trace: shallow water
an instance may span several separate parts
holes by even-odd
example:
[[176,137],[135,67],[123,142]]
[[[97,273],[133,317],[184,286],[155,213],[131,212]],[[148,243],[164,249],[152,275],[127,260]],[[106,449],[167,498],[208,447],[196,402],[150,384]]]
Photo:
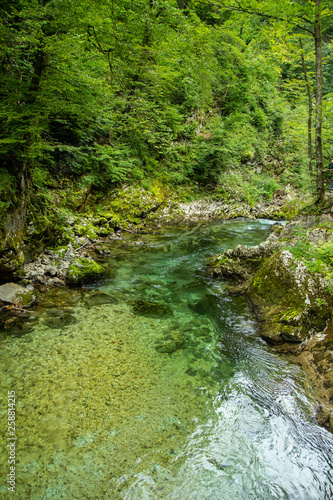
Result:
[[[316,406],[311,388],[299,367],[289,363],[287,358],[275,355],[258,336],[256,320],[245,299],[227,297],[224,282],[210,279],[204,272],[208,257],[238,244],[255,245],[267,237],[271,223],[267,221],[236,220],[218,224],[194,224],[160,230],[157,234],[144,235],[140,245],[128,235],[127,241],[114,243],[106,263],[110,269],[110,277],[89,290],[60,290],[50,291],[36,311],[37,319],[31,331],[21,338],[2,333],[0,378],[4,396],[1,408],[1,426],[2,439],[0,495],[34,499],[74,498],[214,500],[327,499],[333,498],[332,435],[316,425],[314,415]],[[7,458],[6,395],[9,390],[16,391],[16,494],[6,492]],[[67,321],[62,321],[57,311],[64,311]]]

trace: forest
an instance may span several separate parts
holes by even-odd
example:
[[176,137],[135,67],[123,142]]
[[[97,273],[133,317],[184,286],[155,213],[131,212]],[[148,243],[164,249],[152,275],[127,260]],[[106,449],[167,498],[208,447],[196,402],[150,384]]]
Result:
[[135,185],[147,191],[168,189],[185,200],[210,192],[223,199],[240,199],[252,204],[262,199],[269,199],[277,189],[290,185],[299,192],[322,199],[324,195],[324,174],[333,153],[331,132],[333,121],[332,1],[284,0],[280,2],[241,0],[212,1],[184,0],[97,0],[4,0],[1,5],[0,71],[1,85],[0,132],[0,201],[2,228],[18,209],[21,222],[36,208],[39,214],[60,202],[66,208],[79,205],[74,201],[79,193],[98,201],[122,186]]

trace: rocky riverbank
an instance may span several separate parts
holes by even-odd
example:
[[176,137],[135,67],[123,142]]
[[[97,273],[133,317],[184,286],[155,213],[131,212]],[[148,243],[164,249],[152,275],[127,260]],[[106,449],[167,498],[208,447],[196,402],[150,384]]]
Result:
[[3,282],[23,279],[39,285],[58,286],[64,285],[68,279],[70,263],[77,258],[90,258],[95,247],[100,248],[114,239],[122,238],[122,234],[130,232],[138,235],[157,228],[162,224],[186,223],[190,221],[225,220],[239,217],[281,219],[288,219],[294,215],[302,203],[288,187],[283,191],[277,191],[269,202],[262,202],[252,206],[240,200],[224,200],[217,196],[209,196],[202,199],[185,203],[176,202],[169,193],[155,194],[124,189],[118,193],[118,197],[108,201],[100,208],[87,215],[54,206],[47,219],[43,214],[32,212],[28,214],[25,227],[21,227],[17,234],[11,230],[3,240],[3,248],[0,248],[0,274]]
[[318,414],[318,421],[332,431],[333,427],[333,321],[332,311],[333,301],[332,293],[333,285],[333,215],[328,213],[320,216],[303,216],[285,226],[276,223],[268,240],[255,247],[239,246],[213,258],[210,264],[210,270],[213,276],[225,279],[230,282],[229,294],[246,294],[253,306],[260,321],[260,335],[278,351],[291,354],[296,362],[300,363],[308,373],[317,392],[321,405]]
[[284,220],[289,219],[295,216],[302,204],[301,200],[297,198],[291,188],[287,187],[283,190],[278,190],[270,201],[263,201],[252,206],[246,202],[236,199],[226,201],[213,197],[207,197],[197,200],[185,203],[173,204],[162,207],[158,215],[159,219],[167,222],[174,221],[181,222],[185,221],[218,220],[227,220],[239,217],[256,218],[266,218],[276,220]]
[[[187,203],[175,202],[172,197],[160,193],[154,194],[138,191],[132,191],[125,188],[118,193],[118,199],[110,200],[99,210],[87,215],[54,207],[54,213],[50,219],[29,213],[25,232],[21,227],[17,244],[14,244],[15,234],[7,241],[14,241],[0,253],[0,274],[3,284],[14,282],[25,289],[34,293],[34,303],[39,300],[39,295],[54,287],[78,287],[100,279],[106,274],[101,261],[103,255],[107,255],[115,241],[121,241],[126,245],[126,235],[133,232],[138,238],[130,244],[141,244],[140,235],[150,231],[158,230],[162,225],[212,220],[225,220],[238,217],[263,218],[289,218],[301,203],[291,190],[277,191],[270,202],[263,202],[253,207],[239,200],[227,201],[210,197]],[[27,308],[16,297],[10,302],[8,294],[0,296],[0,304],[3,324],[8,315],[8,307],[13,315],[18,314],[23,321],[22,310]]]

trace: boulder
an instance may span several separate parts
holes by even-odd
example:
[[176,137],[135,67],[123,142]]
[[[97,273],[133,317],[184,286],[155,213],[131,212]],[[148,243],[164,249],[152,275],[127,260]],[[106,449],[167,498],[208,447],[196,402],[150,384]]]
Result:
[[33,291],[18,285],[14,283],[7,283],[0,286],[0,303],[5,304],[13,304],[14,306],[22,308],[31,306],[35,302],[36,298]]
[[233,249],[228,250],[222,254],[213,258],[209,264],[209,268],[214,277],[221,277],[227,280],[231,280],[235,283],[240,283],[248,281],[253,273],[257,270],[264,259],[272,255],[281,246],[277,241],[277,237],[273,232],[270,237],[264,242],[254,247],[248,247],[243,245],[239,245]]
[[326,300],[323,284],[319,275],[311,275],[303,263],[294,259],[290,251],[285,249],[275,252],[272,256],[265,260],[254,276],[248,289],[248,294],[263,321],[261,325],[261,336],[270,343],[276,344],[286,342],[302,342],[309,338],[314,331],[320,331],[324,329],[330,316],[330,307]]
[[[320,331],[324,329],[331,314],[330,309],[331,299],[327,292],[327,285],[319,274],[311,274],[305,265],[300,261],[295,259],[292,254],[286,247],[286,238],[291,245],[298,228],[297,223],[292,223],[283,229],[277,226],[266,241],[254,247],[248,247],[240,245],[212,259],[209,266],[213,277],[221,277],[234,284],[228,289],[231,295],[247,294],[260,319],[260,333],[263,339],[272,344],[294,343],[301,343],[310,338],[314,331]],[[322,231],[317,231],[317,236],[326,239]]]
[[74,258],[70,264],[68,269],[68,273],[67,280],[69,285],[74,286],[85,284],[92,282],[101,278],[105,275],[105,269],[99,264],[93,260],[85,257]]

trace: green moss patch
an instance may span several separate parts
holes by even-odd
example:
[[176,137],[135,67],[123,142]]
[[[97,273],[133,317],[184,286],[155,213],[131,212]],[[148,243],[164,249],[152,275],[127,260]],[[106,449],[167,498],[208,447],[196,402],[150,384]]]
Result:
[[8,283],[0,286],[0,303],[11,304],[15,305],[17,307],[28,307],[33,304],[36,298],[32,290],[29,290],[14,283]]
[[325,328],[327,321],[330,317],[330,301],[321,286],[319,276],[312,276],[308,270],[302,263],[295,261],[292,255],[288,250],[276,252],[272,257],[268,258],[254,276],[249,288],[249,293],[251,300],[257,307],[266,324],[262,326],[262,336],[273,343],[278,343],[282,341],[291,342],[301,342],[310,336],[312,331],[320,331]]
[[68,271],[68,283],[72,286],[89,283],[101,278],[105,275],[105,271],[103,267],[99,264],[92,260],[84,257],[81,257],[74,260],[70,265]]

